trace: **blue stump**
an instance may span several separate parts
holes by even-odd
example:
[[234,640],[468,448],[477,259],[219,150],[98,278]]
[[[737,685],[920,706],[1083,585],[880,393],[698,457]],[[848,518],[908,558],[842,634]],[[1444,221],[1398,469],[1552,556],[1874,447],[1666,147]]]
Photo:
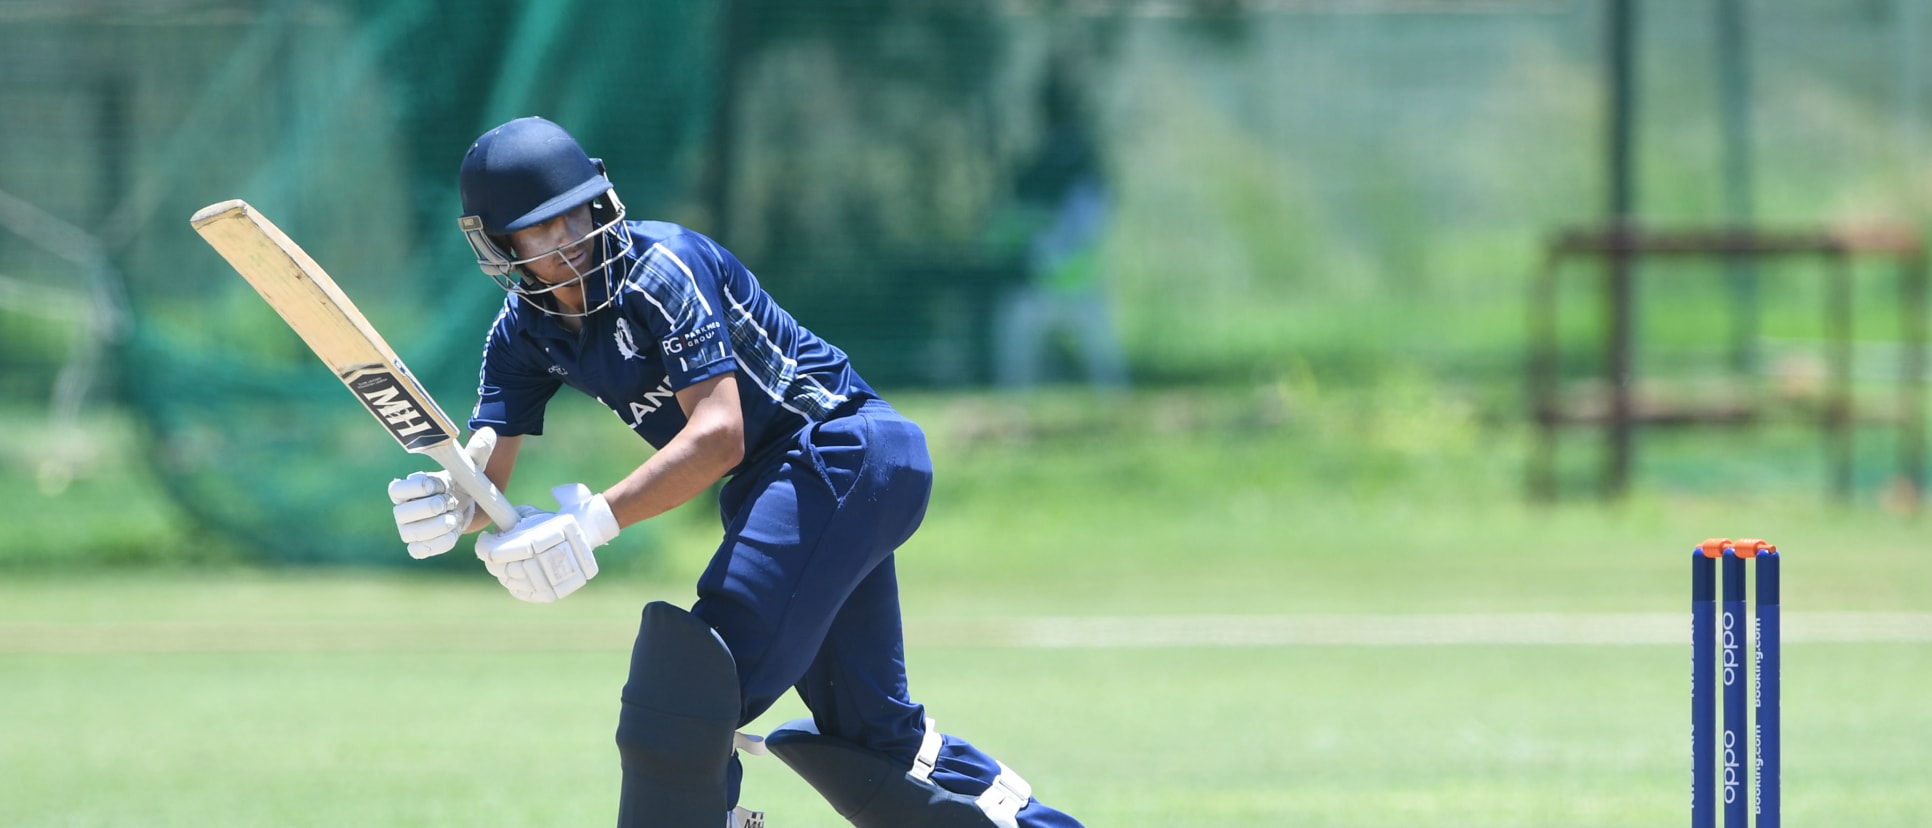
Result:
[[1691,806],[1693,828],[1716,828],[1716,797],[1711,789],[1716,779],[1717,761],[1716,743],[1713,739],[1716,723],[1716,695],[1712,668],[1717,662],[1716,624],[1717,620],[1716,560],[1706,555],[1701,547],[1692,552],[1692,608],[1691,731],[1692,753]]
[[1759,789],[1756,811],[1758,828],[1776,828],[1780,823],[1780,779],[1781,773],[1780,718],[1779,714],[1781,701],[1779,558],[1776,549],[1762,552],[1756,557],[1756,594],[1757,654],[1755,684],[1757,689],[1756,716],[1758,735],[1756,743],[1756,764]]
[[1727,828],[1748,828],[1750,812],[1747,716],[1749,712],[1746,685],[1749,653],[1746,605],[1746,561],[1732,549],[1725,549],[1721,568],[1722,608],[1720,620],[1720,675],[1723,697],[1723,728],[1720,749],[1724,823]]

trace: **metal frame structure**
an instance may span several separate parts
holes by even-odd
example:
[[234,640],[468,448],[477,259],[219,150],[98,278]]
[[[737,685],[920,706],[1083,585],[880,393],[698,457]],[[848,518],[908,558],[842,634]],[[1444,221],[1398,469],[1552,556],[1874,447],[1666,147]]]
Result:
[[[1889,227],[1780,232],[1753,228],[1670,230],[1640,227],[1628,222],[1613,222],[1606,226],[1571,230],[1554,236],[1530,288],[1528,396],[1536,433],[1530,453],[1528,483],[1532,498],[1553,499],[1557,492],[1554,468],[1557,434],[1560,427],[1602,425],[1607,449],[1601,473],[1602,495],[1616,498],[1629,487],[1634,430],[1640,425],[1743,424],[1756,420],[1758,405],[1754,399],[1728,400],[1714,406],[1637,400],[1632,375],[1633,264],[1643,257],[1703,257],[1742,263],[1771,258],[1816,257],[1826,265],[1827,389],[1819,420],[1830,459],[1830,492],[1841,500],[1850,498],[1853,480],[1852,431],[1855,420],[1852,386],[1852,260],[1862,256],[1894,260],[1898,268],[1900,328],[1905,345],[1893,418],[1899,431],[1899,472],[1916,506],[1924,479],[1924,402],[1927,282],[1923,238],[1913,230]],[[1565,405],[1558,375],[1557,306],[1562,265],[1576,258],[1603,261],[1604,364],[1605,400],[1599,405]]]

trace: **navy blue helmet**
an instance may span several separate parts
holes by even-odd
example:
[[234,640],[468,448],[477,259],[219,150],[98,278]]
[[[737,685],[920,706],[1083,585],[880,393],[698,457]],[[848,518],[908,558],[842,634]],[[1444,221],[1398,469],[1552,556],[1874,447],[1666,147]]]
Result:
[[[621,231],[625,213],[600,160],[589,157],[575,139],[560,126],[537,116],[510,121],[482,135],[468,150],[461,165],[459,187],[463,211],[459,224],[476,257],[479,268],[507,290],[535,298],[602,273],[606,282],[600,303],[579,314],[562,313],[550,302],[534,302],[535,307],[557,315],[586,315],[608,304],[616,294],[610,282],[613,263],[628,250],[628,234]],[[597,228],[551,251],[515,251],[507,244],[510,234],[548,222],[588,203]],[[575,279],[548,286],[529,276],[521,266],[554,255],[576,274]],[[564,252],[594,240],[597,244],[594,265],[579,271]]]

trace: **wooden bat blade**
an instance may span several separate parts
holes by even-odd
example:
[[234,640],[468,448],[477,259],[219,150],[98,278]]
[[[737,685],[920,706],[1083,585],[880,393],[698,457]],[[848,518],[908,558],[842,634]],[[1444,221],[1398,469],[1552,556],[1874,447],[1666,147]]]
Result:
[[[283,232],[244,201],[234,200],[203,207],[190,221],[196,230],[262,297],[340,378],[370,367],[401,366],[399,357],[326,272]],[[437,425],[448,426],[447,416]],[[442,428],[453,437],[453,428]]]
[[453,479],[482,504],[495,523],[507,530],[517,522],[516,511],[455,443],[459,430],[350,299],[312,258],[271,222],[243,200],[230,200],[206,206],[194,214],[189,223],[268,303],[407,451],[428,454],[451,472]]

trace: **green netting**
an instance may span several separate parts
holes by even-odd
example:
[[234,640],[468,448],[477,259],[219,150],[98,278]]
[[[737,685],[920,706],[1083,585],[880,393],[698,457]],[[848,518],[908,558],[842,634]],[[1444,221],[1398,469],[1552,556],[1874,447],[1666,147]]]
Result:
[[[280,320],[189,230],[185,219],[202,204],[236,196],[250,200],[323,264],[460,421],[474,399],[475,356],[500,295],[470,264],[455,225],[454,171],[469,140],[494,123],[532,111],[568,123],[619,170],[627,198],[648,212],[685,191],[708,130],[714,61],[708,4],[694,2],[627,5],[395,2],[156,4],[117,14],[62,13],[48,3],[46,17],[0,27],[0,55],[14,112],[1,185],[90,233],[119,267],[135,324],[123,331],[118,374],[127,401],[148,424],[155,465],[195,517],[279,561],[398,561],[381,496],[383,482],[422,465],[389,442]],[[25,88],[23,73],[53,85],[44,95]],[[36,261],[31,272],[54,274],[60,269]]]
[[[1408,367],[1514,388],[1521,359],[1523,287],[1549,231],[1604,212],[1602,2],[992,2],[531,2],[432,0],[157,0],[119,5],[13,0],[0,11],[0,393],[11,411],[46,411],[92,320],[120,302],[131,312],[112,353],[114,386],[148,426],[153,459],[192,514],[284,561],[395,560],[380,484],[414,467],[185,224],[196,207],[233,196],[253,201],[324,264],[459,419],[470,407],[479,340],[497,299],[454,232],[454,170],[469,139],[509,117],[539,113],[567,125],[608,167],[634,213],[682,221],[720,238],[801,318],[853,354],[862,372],[880,386],[974,386],[991,382],[996,316],[1019,271],[989,236],[1043,130],[1038,94],[1051,65],[1065,67],[1096,127],[1116,201],[1103,256],[1119,343],[1138,382],[1247,381],[1294,369],[1334,377]],[[1875,218],[1918,225],[1925,214],[1927,42],[1932,11],[1913,1],[1746,3],[1754,215],[1774,225]],[[1644,216],[1686,223],[1726,217],[1715,2],[1641,3],[1636,200]],[[1698,346],[1689,301],[1723,303],[1676,282],[1647,287],[1654,341]],[[1811,299],[1767,302],[1766,336],[1806,336]]]

